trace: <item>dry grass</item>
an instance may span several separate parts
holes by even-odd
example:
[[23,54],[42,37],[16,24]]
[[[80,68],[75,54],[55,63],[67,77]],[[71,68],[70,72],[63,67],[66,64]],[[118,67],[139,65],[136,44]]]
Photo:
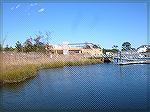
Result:
[[0,66],[0,81],[4,83],[11,83],[23,81],[27,79],[28,78],[32,77],[36,75],[37,70],[41,69],[54,68],[62,67],[67,66],[83,65],[88,64],[96,64],[104,62],[101,60],[103,59],[88,59],[84,57],[86,56],[80,55],[65,55],[67,56],[61,55],[53,55],[51,58],[49,55],[43,54],[22,54],[16,53],[10,52],[12,53],[0,53],[0,57],[1,61]]

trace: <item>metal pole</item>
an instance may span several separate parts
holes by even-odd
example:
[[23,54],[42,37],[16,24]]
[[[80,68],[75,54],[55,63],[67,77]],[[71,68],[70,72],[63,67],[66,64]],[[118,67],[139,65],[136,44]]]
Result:
[[149,41],[150,35],[149,30],[150,32],[150,0],[147,4],[147,44],[150,45],[150,39]]

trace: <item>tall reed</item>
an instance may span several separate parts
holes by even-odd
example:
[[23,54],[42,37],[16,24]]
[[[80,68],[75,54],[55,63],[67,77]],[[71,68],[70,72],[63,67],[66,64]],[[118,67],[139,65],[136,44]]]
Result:
[[102,63],[104,62],[100,59],[82,59],[79,61],[58,61],[45,63],[35,64],[18,65],[17,66],[11,65],[9,66],[12,68],[14,68],[9,70],[6,69],[4,70],[1,68],[2,69],[0,73],[0,81],[4,83],[9,83],[20,82],[26,80],[28,78],[35,76],[38,70],[43,69],[54,68],[58,68],[66,66],[75,66],[89,64],[95,64]]

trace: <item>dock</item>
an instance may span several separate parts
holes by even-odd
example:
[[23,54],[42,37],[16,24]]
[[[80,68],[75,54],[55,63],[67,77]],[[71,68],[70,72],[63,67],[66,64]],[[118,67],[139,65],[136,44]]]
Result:
[[146,60],[148,61],[135,61],[125,62],[121,62],[117,64],[121,65],[125,65],[136,64],[150,64],[150,60]]
[[112,62],[119,65],[123,65],[138,64],[150,64],[150,53],[146,52],[148,53],[138,53],[134,51],[135,52],[130,53],[126,52],[122,53],[121,51],[117,56],[114,56],[112,61],[114,61]]

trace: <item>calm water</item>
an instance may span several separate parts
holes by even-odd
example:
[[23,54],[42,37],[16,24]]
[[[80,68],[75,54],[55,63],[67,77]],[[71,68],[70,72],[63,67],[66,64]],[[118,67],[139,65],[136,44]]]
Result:
[[0,107],[2,111],[30,111],[28,112],[35,111],[61,111],[59,110],[67,111],[65,110],[74,111],[85,111],[89,110],[94,111],[141,111],[147,112],[149,108],[149,86],[150,64],[145,64],[129,65],[121,66],[110,64],[96,64],[98,65],[75,66],[56,69],[48,69],[39,71],[37,76],[25,82],[17,84],[9,85],[5,85],[1,90],[0,96],[1,101],[0,103]]

